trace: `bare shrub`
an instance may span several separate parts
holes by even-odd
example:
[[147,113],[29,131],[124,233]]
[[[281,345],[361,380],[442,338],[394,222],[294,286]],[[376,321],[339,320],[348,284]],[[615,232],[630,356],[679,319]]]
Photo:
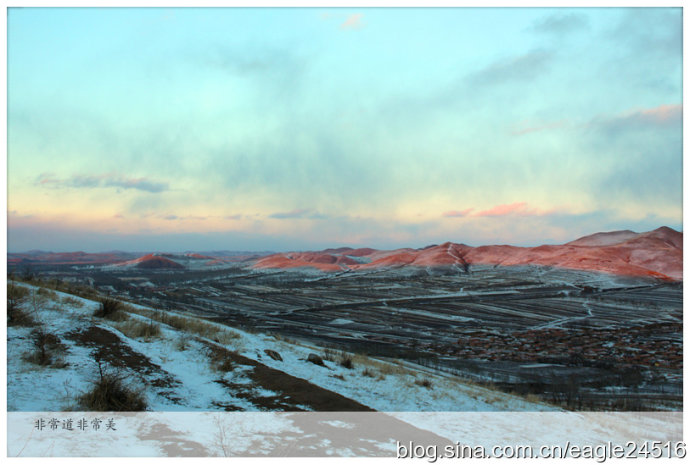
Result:
[[13,311],[13,315],[12,319],[7,322],[8,327],[11,326],[34,327],[38,325],[38,322],[32,317],[30,313],[22,309],[17,308]]
[[26,311],[21,308],[22,304],[26,301],[29,295],[29,290],[21,286],[18,286],[13,283],[7,283],[7,322],[8,326],[26,326],[31,327],[36,325],[36,323]]
[[231,359],[227,357],[224,350],[209,350],[208,354],[209,360],[210,365],[213,370],[218,372],[225,373],[233,370],[234,365]]
[[61,357],[65,350],[65,346],[61,342],[58,336],[49,332],[44,327],[38,327],[31,332],[31,337],[34,350],[24,355],[24,360],[31,363],[42,366],[51,366],[59,368],[63,368],[67,365]]
[[338,364],[343,367],[347,369],[354,369],[354,365],[353,361],[352,356],[344,352],[339,355]]
[[123,307],[121,302],[115,299],[109,297],[105,297],[100,300],[100,307],[94,314],[94,316],[111,320],[112,321],[123,321],[127,319],[127,317],[123,310]]
[[29,290],[21,286],[18,286],[13,283],[7,283],[7,295],[8,311],[13,309],[20,305],[26,298],[29,294]]
[[39,292],[40,288],[39,290],[33,290],[27,298],[30,309],[34,316],[38,314],[43,308],[46,303],[47,303],[48,299],[45,295],[43,295]]
[[97,376],[90,390],[78,397],[79,407],[89,411],[145,411],[147,407],[146,398],[142,389],[137,389],[129,385],[124,382],[124,375],[108,372],[105,365],[100,356],[96,355],[95,360],[98,369]]
[[143,393],[128,386],[124,383],[122,378],[112,374],[105,374],[93,384],[92,389],[82,395],[79,399],[80,403],[90,411],[145,411],[147,405]]

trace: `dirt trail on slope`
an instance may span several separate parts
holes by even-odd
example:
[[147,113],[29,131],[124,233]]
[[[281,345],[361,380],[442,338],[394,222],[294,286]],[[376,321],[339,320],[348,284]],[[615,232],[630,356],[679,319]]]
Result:
[[[346,397],[315,385],[305,380],[272,368],[218,345],[199,339],[214,356],[224,358],[237,365],[252,367],[246,374],[253,382],[250,386],[230,382],[221,379],[217,381],[231,390],[234,396],[246,399],[262,410],[281,411],[304,411],[308,409],[321,412],[348,411],[352,412],[361,411],[374,411],[374,410]],[[250,391],[256,387],[276,392],[276,396],[257,396]]]
[[[315,385],[303,379],[295,377],[203,339],[197,338],[214,358],[229,360],[235,369],[247,368],[245,375],[253,382],[247,384],[235,383],[220,378],[215,381],[227,388],[232,397],[246,400],[262,411],[306,411],[310,410],[327,412],[338,411],[373,411],[372,409],[341,395]],[[100,359],[116,369],[132,370],[145,376],[148,384],[159,390],[158,394],[179,404],[181,400],[174,395],[175,387],[182,385],[177,379],[158,365],[152,362],[146,355],[134,350],[116,334],[100,326],[92,326],[88,328],[68,333],[66,337],[83,346],[94,348],[94,358]],[[214,405],[227,411],[242,410],[229,399],[229,403],[215,402]],[[257,392],[257,388],[272,391],[276,395],[262,395]]]
[[[172,390],[182,383],[158,365],[154,363],[145,355],[134,350],[120,339],[120,337],[112,332],[98,326],[92,326],[87,329],[68,333],[66,337],[81,345],[94,348],[94,360],[100,359],[116,369],[130,369],[147,377],[151,386],[160,390],[158,394],[170,400],[175,403],[179,403],[180,399],[174,396]],[[98,368],[94,365],[95,371]]]

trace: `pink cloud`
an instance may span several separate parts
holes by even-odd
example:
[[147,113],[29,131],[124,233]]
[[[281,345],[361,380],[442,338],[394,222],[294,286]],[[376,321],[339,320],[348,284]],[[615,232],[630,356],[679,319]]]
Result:
[[454,210],[445,212],[441,215],[444,217],[463,217],[467,216],[470,212],[474,210],[474,208],[470,208],[460,211],[458,211]]
[[478,217],[491,217],[512,215],[519,216],[542,216],[554,213],[554,210],[550,210],[546,211],[535,208],[529,207],[526,202],[514,202],[516,203],[498,205],[488,209],[476,213],[471,216]]
[[364,26],[361,21],[364,15],[360,13],[349,15],[346,19],[340,26],[341,29],[348,30],[353,30],[360,29]]
[[663,124],[670,121],[679,120],[682,116],[682,104],[670,105],[663,104],[654,108],[642,110],[636,113],[638,116],[649,119],[651,121],[659,124]]
[[659,128],[679,126],[682,122],[682,104],[664,104],[656,107],[644,109],[637,109],[623,113],[613,117],[600,117],[596,118],[589,123],[589,126],[602,129],[610,133],[617,133],[623,131],[634,131],[643,128]]
[[502,216],[512,214],[518,212],[524,212],[528,205],[524,202],[517,202],[512,204],[506,204],[495,206],[489,209],[478,212],[473,216]]

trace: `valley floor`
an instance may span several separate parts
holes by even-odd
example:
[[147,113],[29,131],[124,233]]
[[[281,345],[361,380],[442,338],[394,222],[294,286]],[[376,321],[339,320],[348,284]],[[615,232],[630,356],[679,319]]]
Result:
[[[395,456],[397,442],[445,446],[459,443],[489,446],[496,443],[560,443],[573,440],[590,445],[603,440],[649,439],[668,440],[682,437],[682,416],[671,412],[660,414],[606,414],[566,412],[532,398],[516,396],[418,366],[323,348],[308,342],[287,339],[277,335],[244,331],[195,317],[127,303],[106,318],[96,316],[103,303],[29,284],[10,282],[14,296],[22,295],[14,307],[7,335],[8,456],[224,456],[235,455],[322,456]],[[98,411],[90,405],[97,383],[110,376],[117,379],[141,400],[145,413]],[[118,430],[66,430],[65,422],[74,418],[90,423],[113,420]]]

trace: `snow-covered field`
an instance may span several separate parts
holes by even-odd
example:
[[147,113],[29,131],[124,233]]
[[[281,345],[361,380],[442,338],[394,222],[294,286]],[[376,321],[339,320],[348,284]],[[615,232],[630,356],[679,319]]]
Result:
[[[334,358],[348,356],[352,358],[353,368],[345,368],[335,360],[330,361],[324,349],[295,341],[286,341],[274,336],[250,333],[209,322],[206,324],[219,326],[221,343],[177,329],[133,312],[128,314],[131,320],[159,325],[160,336],[148,338],[130,338],[120,330],[123,323],[92,316],[101,304],[93,301],[55,291],[53,297],[39,296],[42,301],[34,310],[28,302],[24,305],[37,321],[58,337],[65,348],[61,356],[66,363],[65,367],[38,366],[23,359],[23,355],[32,351],[31,327],[9,326],[8,331],[8,411],[56,411],[74,409],[76,398],[86,390],[98,375],[98,366],[94,359],[95,344],[81,343],[74,335],[94,327],[113,334],[124,348],[147,359],[145,372],[141,367],[114,366],[109,369],[123,374],[132,385],[144,389],[149,411],[225,410],[227,406],[240,411],[264,410],[247,398],[276,395],[251,380],[247,373],[252,367],[239,364],[227,371],[217,369],[209,356],[209,345],[219,346],[252,360],[346,397],[377,411],[544,411],[553,409],[548,406],[465,382],[455,377],[430,374],[403,365],[352,354],[333,353]],[[221,381],[234,385],[251,385],[251,397],[245,392],[237,398]],[[324,357],[324,367],[306,360],[311,353]],[[144,313],[155,312],[149,308],[130,304],[131,308]],[[277,352],[283,360],[275,360],[266,354],[266,350]],[[36,294],[37,288],[24,284],[17,284]]]
[[[394,455],[396,440],[404,438],[435,442],[466,440],[478,445],[511,437],[525,441],[531,433],[558,441],[572,439],[573,431],[580,430],[582,440],[611,440],[598,433],[609,431],[621,440],[630,429],[630,421],[618,422],[627,428],[611,429],[609,418],[592,420],[548,406],[414,366],[337,352],[266,334],[255,334],[179,314],[175,324],[160,311],[128,303],[125,316],[116,321],[93,316],[100,306],[98,302],[17,282],[30,292],[19,307],[35,321],[28,326],[8,325],[7,349],[8,455],[120,455],[124,456],[175,455]],[[147,413],[87,412],[80,398],[99,378],[99,358],[102,371],[120,376],[131,388],[144,394]],[[35,429],[34,424],[38,419],[97,418],[115,418],[120,426],[117,433],[101,431],[82,432],[75,441],[75,432],[56,427],[55,431]],[[35,331],[38,326],[58,339],[51,365],[38,365],[30,357],[36,352]],[[651,420],[660,435],[677,434],[678,426],[666,418]],[[368,410],[388,413],[364,412],[274,413],[283,410]],[[132,327],[158,326],[157,335],[137,337]],[[323,358],[323,367],[307,360],[312,353]],[[546,428],[538,415],[553,415]],[[504,412],[524,413],[507,421]],[[338,362],[349,358],[353,367],[347,368]],[[189,324],[178,330],[181,317]],[[525,420],[535,426],[530,431]]]

